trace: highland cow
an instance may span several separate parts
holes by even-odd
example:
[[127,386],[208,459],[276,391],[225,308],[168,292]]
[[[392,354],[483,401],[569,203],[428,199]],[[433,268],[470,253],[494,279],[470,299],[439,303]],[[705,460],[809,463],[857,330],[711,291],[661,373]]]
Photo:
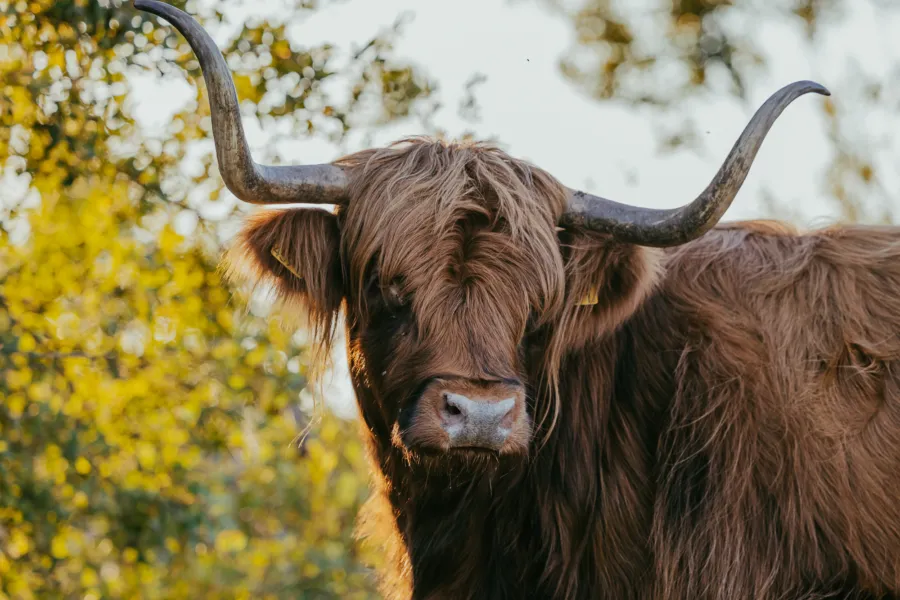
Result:
[[796,82],[776,92],[756,113],[710,185],[695,201],[671,211],[637,208],[569,189],[546,172],[488,145],[416,138],[321,165],[271,167],[254,164],[244,137],[234,90],[225,61],[210,38],[188,15],[155,0],[137,0],[138,7],[164,17],[182,32],[198,55],[209,91],[219,168],[229,189],[241,200],[258,204],[307,203],[335,205],[334,212],[311,207],[271,210],[252,215],[226,257],[231,276],[272,285],[289,309],[309,315],[320,347],[327,353],[343,312],[351,374],[375,478],[372,497],[361,516],[361,532],[384,546],[390,562],[380,581],[386,598],[731,600],[736,599],[899,598],[900,587],[900,229],[846,225],[804,234],[771,222],[717,224],[742,184],[766,133],[786,106],[806,92],[829,93],[815,82]]

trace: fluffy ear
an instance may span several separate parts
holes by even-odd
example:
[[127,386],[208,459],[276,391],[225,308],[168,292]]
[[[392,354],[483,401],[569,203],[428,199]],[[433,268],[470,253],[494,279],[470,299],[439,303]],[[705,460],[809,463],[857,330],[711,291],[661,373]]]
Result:
[[566,270],[566,303],[555,333],[555,346],[562,352],[579,349],[587,343],[612,331],[631,316],[649,294],[660,277],[662,254],[660,250],[615,242],[609,235],[588,231],[566,229],[559,234]]
[[333,332],[333,326],[343,298],[342,272],[339,255],[340,236],[336,214],[319,209],[300,208],[262,211],[249,216],[225,256],[226,277],[233,281],[239,280],[255,284],[271,284],[280,301],[287,307],[299,305],[308,318],[317,341],[327,344]]

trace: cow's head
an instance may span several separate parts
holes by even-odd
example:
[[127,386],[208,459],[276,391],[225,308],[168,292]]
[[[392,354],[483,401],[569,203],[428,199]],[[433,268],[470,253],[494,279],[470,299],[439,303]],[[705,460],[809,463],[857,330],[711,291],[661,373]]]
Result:
[[259,204],[335,204],[335,212],[312,208],[269,210],[251,216],[228,256],[231,270],[274,285],[282,299],[299,300],[324,341],[330,340],[338,311],[345,310],[351,366],[363,417],[379,442],[436,462],[450,456],[525,456],[537,429],[550,427],[559,405],[533,406],[538,386],[555,386],[556,368],[564,354],[617,326],[633,312],[652,285],[657,268],[654,248],[678,245],[698,237],[715,225],[735,197],[769,128],[788,103],[808,92],[829,93],[817,83],[799,81],[778,91],[758,110],[707,189],[692,203],[672,210],[653,210],[626,205],[566,188],[545,172],[490,146],[413,139],[387,148],[363,151],[331,164],[277,167],[257,165],[251,158],[240,121],[236,96],[226,64],[209,36],[185,13],[154,0],[137,0],[137,6],[166,18],[184,34],[200,59],[209,92],[219,168],[229,189],[241,200]]

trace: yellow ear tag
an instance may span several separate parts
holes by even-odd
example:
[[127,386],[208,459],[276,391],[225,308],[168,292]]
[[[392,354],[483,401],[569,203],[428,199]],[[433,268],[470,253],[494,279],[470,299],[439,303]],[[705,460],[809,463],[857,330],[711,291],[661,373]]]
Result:
[[270,253],[274,258],[294,275],[298,278],[302,280],[302,276],[292,267],[288,263],[281,254],[276,248],[272,248]]
[[577,304],[579,306],[586,306],[595,305],[599,302],[599,298],[598,289],[595,287],[590,290]]

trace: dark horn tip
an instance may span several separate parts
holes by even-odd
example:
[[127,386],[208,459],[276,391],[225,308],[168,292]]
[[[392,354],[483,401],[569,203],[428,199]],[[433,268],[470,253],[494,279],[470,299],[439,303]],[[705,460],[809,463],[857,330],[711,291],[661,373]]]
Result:
[[809,91],[825,96],[831,96],[831,92],[824,86],[814,81],[803,81],[799,83],[808,85],[810,87]]

